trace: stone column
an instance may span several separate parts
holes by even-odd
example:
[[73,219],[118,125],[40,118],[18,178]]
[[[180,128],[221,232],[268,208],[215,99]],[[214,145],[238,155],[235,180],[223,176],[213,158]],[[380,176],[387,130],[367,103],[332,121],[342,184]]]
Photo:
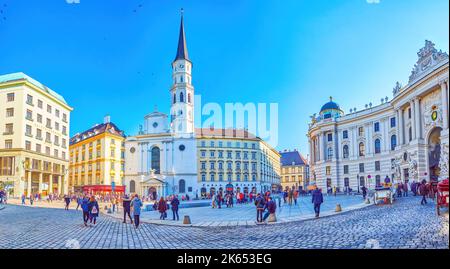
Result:
[[440,83],[441,89],[442,110],[443,112],[443,128],[444,130],[449,128],[448,123],[448,98],[447,87],[448,82],[443,81],[443,82]]
[[43,174],[41,173],[39,173],[39,178],[38,193],[41,194],[42,192],[43,176]]
[[374,124],[372,123],[367,123],[365,127],[366,144],[365,145],[366,155],[368,155],[372,153],[372,143],[371,128],[371,124]]
[[416,120],[415,107],[415,100],[412,100],[408,103],[410,104],[411,114],[411,120],[412,136],[412,140],[416,139],[416,128],[415,124]]
[[404,134],[403,117],[403,110],[401,107],[398,111],[398,124],[399,134],[398,141],[399,141],[398,145],[403,145],[404,141]]
[[27,196],[29,196],[31,194],[32,190],[32,177],[31,179],[32,174],[30,170],[27,175]]
[[388,117],[382,120],[382,138],[383,136],[382,143],[383,145],[382,150],[386,152],[388,152],[390,148],[390,144],[389,129],[389,117]]
[[51,173],[49,176],[49,193],[53,193],[53,176]]
[[415,127],[415,138],[417,139],[421,139],[422,137],[421,118],[420,102],[420,98],[418,97],[414,100],[415,108],[414,106],[415,118],[414,116],[415,123],[414,121]]
[[62,182],[61,177],[62,176],[58,175],[58,194],[63,194],[62,191]]
[[319,150],[318,159],[319,161],[324,160],[323,156],[324,152],[323,141],[323,133],[319,133],[318,138]]

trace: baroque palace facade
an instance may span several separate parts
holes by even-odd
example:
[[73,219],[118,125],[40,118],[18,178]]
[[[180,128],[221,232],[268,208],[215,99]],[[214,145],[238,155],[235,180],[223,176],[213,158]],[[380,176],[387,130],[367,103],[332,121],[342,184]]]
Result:
[[261,139],[238,134],[247,132],[236,130],[216,130],[211,132],[194,128],[194,88],[192,84],[192,63],[188,55],[183,20],[182,16],[181,21],[177,53],[172,65],[172,76],[173,82],[170,92],[171,111],[170,116],[156,110],[144,117],[144,122],[137,135],[127,137],[125,143],[125,165],[124,180],[127,192],[153,196],[160,196],[174,193],[181,194],[188,194],[192,197],[204,195],[224,187],[228,184],[232,184],[235,191],[267,190],[272,184],[279,185],[279,154]]
[[325,190],[329,187],[338,187],[341,191],[348,187],[357,190],[363,185],[372,189],[387,177],[391,178],[395,182],[419,181],[424,179],[435,181],[448,177],[449,127],[448,111],[449,95],[448,81],[449,75],[449,63],[448,54],[437,50],[432,42],[426,40],[425,45],[418,53],[419,58],[406,85],[402,87],[398,82],[393,91],[393,99],[388,101],[387,97],[377,106],[366,105],[366,109],[360,111],[352,110],[346,116],[337,103],[331,100],[322,107],[318,117],[314,114],[309,125],[308,135],[310,148],[311,177],[319,187]]
[[72,109],[61,96],[44,85],[23,73],[15,73],[0,76],[0,183],[5,187],[10,190],[13,196],[18,197],[23,194],[27,195],[39,193],[45,195],[51,193],[65,194],[68,190],[68,183],[67,178],[69,163],[69,139],[70,113]]

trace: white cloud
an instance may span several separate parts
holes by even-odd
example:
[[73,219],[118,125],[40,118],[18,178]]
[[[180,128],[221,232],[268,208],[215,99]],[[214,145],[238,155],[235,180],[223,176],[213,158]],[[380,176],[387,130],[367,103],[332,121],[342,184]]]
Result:
[[365,1],[369,4],[379,4],[381,0],[367,0]]

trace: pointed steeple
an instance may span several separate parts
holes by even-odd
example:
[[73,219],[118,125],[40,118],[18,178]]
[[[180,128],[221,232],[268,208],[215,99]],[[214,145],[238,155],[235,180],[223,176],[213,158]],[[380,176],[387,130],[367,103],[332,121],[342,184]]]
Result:
[[182,60],[186,60],[190,61],[188,56],[188,52],[187,47],[185,35],[183,17],[183,9],[181,9],[181,21],[179,37],[177,53],[176,57],[174,61],[182,59]]

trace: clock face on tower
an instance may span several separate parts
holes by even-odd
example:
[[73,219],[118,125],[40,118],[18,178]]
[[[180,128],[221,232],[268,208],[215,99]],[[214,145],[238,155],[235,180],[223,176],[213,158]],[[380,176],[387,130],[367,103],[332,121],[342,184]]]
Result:
[[182,65],[181,63],[179,66],[180,69],[183,69],[184,67],[183,63]]

